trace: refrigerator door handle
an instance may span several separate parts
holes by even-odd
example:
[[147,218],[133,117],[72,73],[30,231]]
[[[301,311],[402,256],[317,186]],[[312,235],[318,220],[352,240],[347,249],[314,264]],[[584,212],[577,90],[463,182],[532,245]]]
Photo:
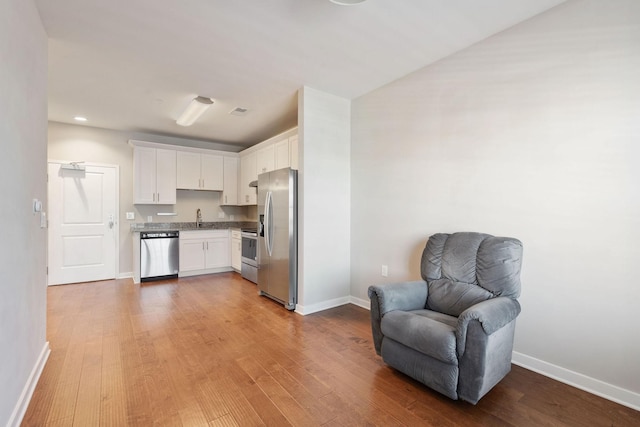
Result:
[[273,213],[272,198],[272,192],[268,191],[266,195],[265,205],[264,220],[264,227],[265,243],[269,256],[272,256],[273,244],[272,238],[273,228],[272,217]]

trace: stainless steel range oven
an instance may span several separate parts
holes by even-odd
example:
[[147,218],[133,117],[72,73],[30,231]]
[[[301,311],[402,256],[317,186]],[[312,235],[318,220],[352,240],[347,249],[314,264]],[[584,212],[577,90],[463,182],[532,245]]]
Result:
[[257,251],[257,229],[241,229],[241,241],[242,245],[241,256],[241,273],[242,277],[255,283],[257,283],[257,270],[258,266]]

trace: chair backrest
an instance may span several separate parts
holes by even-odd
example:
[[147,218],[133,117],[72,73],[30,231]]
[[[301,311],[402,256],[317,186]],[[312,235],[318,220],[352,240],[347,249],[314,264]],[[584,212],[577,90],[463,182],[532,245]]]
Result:
[[429,289],[426,308],[458,317],[465,309],[479,302],[499,296],[509,297],[514,299],[520,296],[520,275],[522,256],[522,243],[517,239],[505,237],[495,237],[487,234],[467,232],[449,234],[442,233],[431,235],[422,254],[421,267],[422,278],[427,281]]

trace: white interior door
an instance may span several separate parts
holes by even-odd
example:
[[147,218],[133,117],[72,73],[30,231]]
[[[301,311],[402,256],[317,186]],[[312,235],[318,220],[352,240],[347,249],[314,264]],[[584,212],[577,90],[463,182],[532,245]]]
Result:
[[65,169],[63,163],[49,162],[48,169],[48,202],[49,208],[48,257],[48,284],[52,285],[111,279],[116,277],[116,264],[118,234],[117,199],[117,167],[85,165],[85,171]]

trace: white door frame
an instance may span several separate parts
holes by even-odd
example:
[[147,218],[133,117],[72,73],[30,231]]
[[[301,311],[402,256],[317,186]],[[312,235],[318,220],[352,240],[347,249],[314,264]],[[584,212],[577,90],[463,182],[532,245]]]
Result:
[[[77,162],[82,165],[87,166],[110,168],[115,168],[115,225],[116,229],[115,238],[114,256],[115,262],[114,271],[114,279],[120,279],[119,264],[119,249],[120,219],[119,196],[119,165],[100,163],[81,161],[83,162],[65,160],[47,159],[47,172],[48,170],[49,164],[53,163],[62,164],[69,164],[73,162]],[[48,219],[47,222],[46,244],[47,250],[47,285],[48,283],[48,273],[49,255],[48,251],[49,243],[49,234]],[[52,200],[48,200],[47,203],[50,204]],[[48,206],[46,211],[49,211]],[[47,184],[48,182],[48,176],[47,178]],[[49,191],[47,187],[47,193]]]

